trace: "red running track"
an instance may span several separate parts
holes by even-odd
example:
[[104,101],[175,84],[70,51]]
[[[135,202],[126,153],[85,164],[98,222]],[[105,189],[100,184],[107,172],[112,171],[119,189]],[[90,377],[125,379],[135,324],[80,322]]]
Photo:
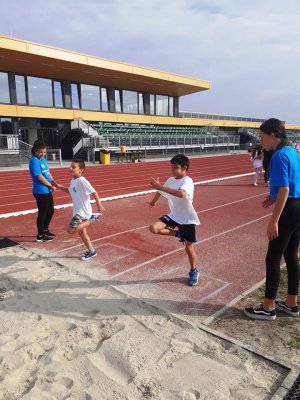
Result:
[[[149,194],[105,202],[106,212],[101,221],[90,226],[89,231],[94,245],[99,255],[86,263],[80,260],[84,248],[78,236],[66,235],[65,228],[71,216],[71,208],[56,210],[51,227],[57,234],[56,239],[49,243],[35,243],[35,218],[32,214],[1,219],[1,235],[17,241],[49,261],[54,260],[72,271],[90,279],[83,279],[80,288],[86,290],[85,296],[89,296],[89,287],[98,285],[100,289],[109,285],[151,304],[167,312],[175,312],[205,322],[221,309],[255,284],[264,278],[264,260],[267,244],[265,229],[270,211],[262,208],[261,203],[267,193],[261,178],[260,185],[256,187],[251,186],[252,176],[248,176],[197,186],[195,191],[194,204],[202,222],[198,230],[199,242],[195,245],[201,275],[198,286],[190,288],[186,284],[189,265],[183,246],[174,238],[164,238],[149,233],[148,225],[169,210],[163,198],[154,209],[149,210],[146,203],[153,196]],[[128,192],[130,186],[134,192],[148,189],[149,176],[160,176],[163,181],[170,174],[168,162],[153,162],[141,164],[117,165],[88,168],[86,176],[90,179],[98,191],[104,190],[105,195]],[[197,181],[252,172],[248,156],[227,156],[222,157],[199,159],[192,159],[190,175]],[[57,179],[60,175],[63,183],[68,182],[67,173],[62,170],[54,170],[53,174]],[[22,177],[25,185],[24,172],[1,174],[1,180],[11,174],[17,181],[19,173]],[[59,293],[63,295],[63,288],[68,286],[68,282],[55,282],[55,288],[58,284],[62,289]],[[107,182],[110,187],[103,188],[103,182]],[[11,210],[8,204],[6,212]],[[122,312],[121,308],[114,313]]]
[[[160,178],[163,183],[170,175],[170,161],[153,162],[105,165],[91,166],[87,167],[84,176],[89,180],[96,190],[100,197],[108,197],[121,195],[126,193],[130,193],[149,190],[149,181],[151,176]],[[0,172],[0,215],[13,212],[17,212],[36,208],[36,203],[31,193],[32,188],[31,179],[28,171],[24,170],[20,171],[12,171]],[[246,173],[253,172],[252,166],[247,155],[230,155],[214,157],[192,158],[191,162],[189,175],[193,178],[195,182]],[[64,185],[69,186],[70,178],[69,168],[54,168],[50,171],[56,181]],[[70,204],[70,195],[59,190],[54,192],[55,205]]]

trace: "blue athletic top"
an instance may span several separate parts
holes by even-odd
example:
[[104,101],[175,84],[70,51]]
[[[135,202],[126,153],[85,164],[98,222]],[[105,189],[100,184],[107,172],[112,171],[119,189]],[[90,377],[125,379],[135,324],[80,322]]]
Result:
[[37,176],[42,175],[47,181],[51,182],[51,179],[49,169],[47,162],[45,158],[40,159],[35,156],[33,156],[30,160],[29,164],[29,168],[33,183],[32,193],[35,194],[46,194],[50,193],[50,188],[40,182],[37,178]]
[[271,161],[270,176],[270,197],[275,200],[276,200],[278,193],[280,187],[289,187],[289,193],[288,198],[300,198],[300,156],[295,149],[290,146],[284,146],[273,154]]

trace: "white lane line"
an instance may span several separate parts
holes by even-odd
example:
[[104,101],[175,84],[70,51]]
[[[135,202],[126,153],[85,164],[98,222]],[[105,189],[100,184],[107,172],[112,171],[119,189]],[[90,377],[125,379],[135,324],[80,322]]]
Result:
[[[227,234],[254,223],[270,216],[272,214],[271,213],[267,215],[266,215],[237,226],[228,230],[218,233],[202,240],[194,244],[197,246],[203,244],[203,243],[219,237]],[[159,260],[163,258],[184,250],[184,246],[183,248],[176,249],[161,255],[130,268],[117,274],[112,276],[111,279],[121,276],[129,272],[133,271],[151,263]]]
[[[221,205],[214,207],[202,210],[196,213],[198,214],[205,213],[205,212],[224,207],[241,202],[246,201],[255,197],[258,197],[264,194],[264,193],[260,194],[259,194],[231,202],[225,203]],[[136,230],[138,230],[148,228],[149,224],[145,226],[137,227],[135,228],[120,232],[114,233],[110,235],[104,236],[100,238],[96,239],[93,239],[93,243],[96,242],[104,240],[124,234],[132,232]],[[84,245],[85,244],[81,243],[76,245],[56,251],[56,253],[60,253],[66,251],[76,248],[84,246]]]
[[[156,190],[145,190],[147,191],[143,191],[131,193],[120,195],[102,198],[101,201],[105,202],[106,201],[116,200],[124,198],[132,197],[142,195],[148,194],[156,192]],[[209,183],[217,182],[225,180],[237,178],[252,175],[254,174],[254,172],[250,172],[252,173],[241,174],[230,176],[212,179],[203,181],[196,182],[193,184],[197,185],[201,185]],[[10,217],[23,215],[32,214],[37,212],[37,211],[36,207],[35,209],[31,209],[22,211],[14,212],[10,213],[0,214],[0,218],[8,218]],[[55,206],[55,209],[60,209],[70,207],[74,205],[71,203],[67,203],[61,205]],[[90,201],[93,203],[94,201],[95,200]],[[18,204],[23,204],[21,203],[15,203]]]

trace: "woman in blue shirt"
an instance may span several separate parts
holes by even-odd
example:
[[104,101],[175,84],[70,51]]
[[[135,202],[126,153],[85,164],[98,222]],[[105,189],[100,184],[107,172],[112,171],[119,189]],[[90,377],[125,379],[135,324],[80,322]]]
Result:
[[[260,127],[260,138],[262,146],[267,150],[275,150],[271,160],[270,173],[270,194],[262,204],[266,208],[274,204],[274,208],[269,222],[267,228],[267,234],[269,242],[268,251],[266,257],[266,278],[265,297],[262,303],[250,308],[246,308],[244,311],[247,316],[255,319],[274,320],[276,317],[276,309],[295,317],[299,316],[299,310],[297,304],[300,274],[298,255],[299,244],[300,240],[300,156],[289,143],[286,136],[284,124],[279,119],[271,118],[263,123]],[[288,278],[288,292],[285,301],[276,299],[277,292],[280,280],[280,263],[283,255],[286,263]]]
[[39,242],[44,242],[53,240],[56,235],[49,231],[49,225],[54,213],[54,203],[52,193],[56,188],[56,184],[51,175],[49,169],[45,156],[46,154],[46,144],[36,141],[32,148],[32,157],[29,163],[29,168],[32,179],[33,187],[32,192],[37,202],[38,214],[36,224],[37,222],[37,235],[36,240]]

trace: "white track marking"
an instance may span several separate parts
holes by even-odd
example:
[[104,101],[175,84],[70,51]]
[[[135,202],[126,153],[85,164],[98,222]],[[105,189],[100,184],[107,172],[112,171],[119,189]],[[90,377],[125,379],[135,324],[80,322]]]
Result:
[[[93,243],[96,242],[104,240],[124,234],[132,232],[136,230],[138,230],[148,228],[149,225],[145,225],[147,226],[143,226],[130,229],[125,231],[114,233],[110,235],[104,236],[100,238],[96,239],[93,239]],[[221,205],[214,207],[202,210],[196,213],[199,214],[204,213],[208,211],[212,211],[212,210],[227,206],[252,199],[253,197],[257,197],[262,195],[265,193],[252,196],[231,202],[225,203]],[[77,245],[76,245],[56,251],[56,253],[60,253],[66,251],[83,246],[85,245],[82,243]]]
[[[101,201],[103,202],[125,198],[143,195],[153,193],[157,191],[155,190],[145,190],[147,191],[143,191],[131,193],[120,195],[102,198]],[[201,185],[216,182],[247,176],[255,174],[252,172],[250,173],[242,174],[225,177],[217,178],[203,181],[195,182],[194,185]],[[36,213],[38,211],[35,207],[35,209],[31,209],[22,211],[14,212],[10,213],[0,214],[0,218],[8,218],[10,217],[24,215]],[[60,209],[69,207],[73,207],[73,203],[68,203],[56,206],[55,205],[55,209]],[[95,201],[93,200],[90,202],[92,203]],[[23,204],[21,203],[15,203],[18,204]]]
[[[243,224],[237,226],[228,230],[223,231],[202,240],[194,244],[194,246],[197,246],[203,244],[203,243],[232,232],[261,220],[266,218],[270,216],[272,214],[269,214],[255,219]],[[149,260],[142,263],[117,274],[112,276],[111,278],[113,279],[131,271],[135,270],[151,263],[159,260],[163,258],[184,250],[185,250],[184,246],[183,248],[176,249],[161,255]]]

